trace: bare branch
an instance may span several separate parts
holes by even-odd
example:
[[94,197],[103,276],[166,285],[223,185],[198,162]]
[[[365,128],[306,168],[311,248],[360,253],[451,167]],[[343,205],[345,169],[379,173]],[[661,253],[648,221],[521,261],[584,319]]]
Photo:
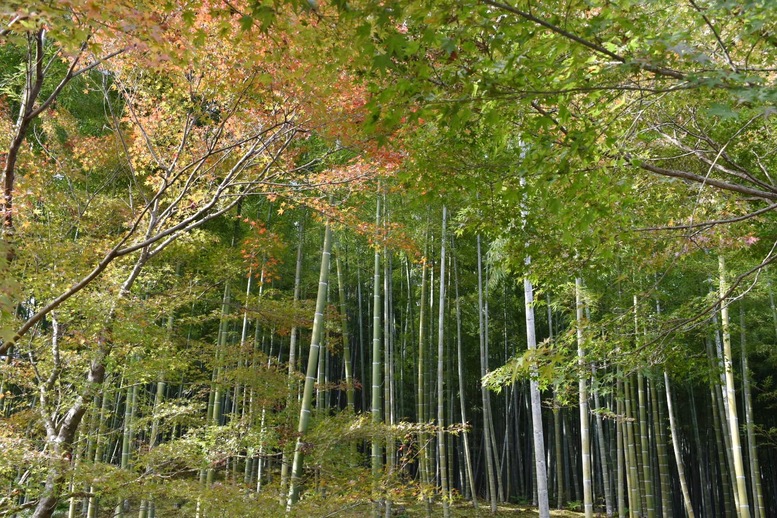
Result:
[[695,8],[714,35],[723,53],[727,63],[734,72],[739,72],[739,70],[732,60],[727,48],[721,38],[719,33],[708,17],[704,14],[703,9],[698,6],[694,0],[689,0],[689,3]]
[[64,87],[74,78],[87,72],[95,68],[106,61],[125,52],[126,48],[120,49],[105,56],[97,60],[93,63],[81,69],[75,70],[87,46],[87,42],[84,42],[69,68],[67,73],[46,100],[41,103],[39,107],[30,112],[28,116],[30,118],[36,117],[50,106],[61,92]]
[[486,4],[514,14],[546,28],[559,35],[624,64],[629,64],[641,69],[655,74],[661,76],[669,77],[680,80],[685,80],[685,75],[678,71],[657,66],[642,62],[629,62],[625,57],[613,52],[598,44],[580,37],[564,29],[524,11],[510,5],[492,0],[481,0]]
[[[691,154],[710,167],[720,172],[737,178],[746,182],[754,184],[766,190],[775,190],[773,186],[758,179],[748,172],[738,167],[736,171],[722,164],[717,160],[713,161],[706,155],[706,151],[692,148],[684,143],[679,139],[659,130],[658,134],[678,148]],[[724,156],[721,151],[716,151],[720,156]]]
[[668,226],[658,227],[649,227],[634,229],[641,232],[646,231],[685,230],[699,228],[707,228],[719,225],[740,222],[777,209],[777,203],[775,203],[753,212],[740,216],[732,218],[715,220],[691,224],[685,225]]
[[9,21],[7,26],[0,31],[0,37],[5,36],[10,33],[12,27],[15,23],[29,19],[29,14],[23,15],[17,15]]
[[777,200],[777,193],[759,190],[741,185],[703,176],[690,172],[659,167],[645,161],[638,162],[634,161],[636,166],[648,171],[664,176],[678,178],[701,184],[705,184],[725,190],[742,194],[766,200]]
[[777,246],[777,242],[775,242],[767,256],[756,266],[737,276],[729,288],[722,296],[716,297],[715,301],[696,313],[693,317],[679,320],[667,330],[663,331],[659,337],[644,344],[640,349],[644,349],[668,338],[678,331],[691,329],[706,319],[713,311],[717,311],[720,306],[733,295],[743,281],[753,274],[757,274],[767,266],[777,261],[777,255],[773,254]]

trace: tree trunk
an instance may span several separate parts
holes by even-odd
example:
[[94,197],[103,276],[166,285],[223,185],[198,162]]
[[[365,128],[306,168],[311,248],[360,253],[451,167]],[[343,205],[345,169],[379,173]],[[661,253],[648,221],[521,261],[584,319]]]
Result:
[[766,517],[761,484],[761,477],[755,433],[754,427],[750,385],[750,373],[748,364],[744,308],[740,302],[740,330],[743,394],[743,399],[745,415],[745,422],[748,446],[748,454],[750,461],[750,472],[754,506],[753,513],[754,518],[762,518]]
[[728,420],[736,481],[736,492],[738,496],[738,518],[749,518],[750,514],[748,500],[746,478],[743,461],[736,404],[731,344],[729,325],[728,301],[726,292],[728,291],[724,256],[720,255],[719,260],[721,311],[724,362],[725,384],[726,398],[728,402]]
[[[215,364],[213,369],[211,390],[209,404],[210,413],[208,417],[209,424],[213,426],[217,426],[221,425],[223,392],[222,389],[222,379],[224,367],[225,352],[229,331],[229,323],[228,319],[231,303],[230,284],[228,280],[225,285],[222,301],[221,315],[219,326]],[[215,468],[212,466],[206,470],[205,477],[205,483],[208,487],[213,483],[215,476]]]
[[[289,347],[288,374],[288,385],[289,391],[287,399],[287,406],[291,404],[293,396],[298,390],[298,385],[295,379],[297,359],[296,355],[298,330],[295,324],[290,330]],[[298,237],[295,267],[295,274],[292,305],[296,309],[300,296],[302,268],[304,236],[304,217],[299,223],[297,227],[298,231]],[[280,484],[281,492],[281,496],[287,493],[290,466],[289,457],[292,451],[288,448],[284,448],[282,453],[281,466],[281,479]]]
[[364,341],[364,329],[363,306],[361,271],[361,265],[357,264],[357,291],[359,346],[359,369],[361,385],[360,393],[361,405],[361,410],[366,412],[367,406],[366,373],[365,369],[366,363],[366,349]]
[[[491,410],[488,389],[481,384],[481,394],[483,409],[483,438],[485,447],[486,473],[488,492],[492,514],[497,512],[497,500],[496,483],[494,469],[494,460],[489,432],[491,424]],[[488,361],[486,343],[486,336],[484,308],[481,242],[480,234],[477,238],[478,299],[481,379],[488,373]]]
[[[553,420],[555,461],[556,491],[556,509],[563,509],[564,501],[563,453],[562,438],[562,428],[560,410],[560,387],[558,383],[554,383],[553,411]],[[549,340],[555,349],[556,346],[554,340],[553,319],[550,295],[548,292],[546,295]]]
[[593,500],[591,474],[591,450],[589,425],[588,397],[586,380],[588,369],[585,362],[583,327],[582,281],[578,277],[575,282],[577,347],[579,376],[579,409],[580,429],[584,511],[586,518],[593,518]]
[[291,475],[289,495],[287,505],[288,510],[297,502],[300,492],[305,446],[304,435],[307,431],[311,413],[315,376],[319,358],[321,337],[324,325],[324,315],[328,286],[328,280],[331,244],[331,225],[327,223],[325,233],[320,271],[315,313],[311,338],[311,342],[300,414],[298,430],[299,436],[296,444]]
[[667,405],[667,412],[669,416],[671,439],[681,487],[686,514],[688,518],[694,518],[695,516],[690,496],[688,485],[686,481],[684,465],[682,458],[680,442],[674,415],[673,404],[669,379],[667,372],[665,370],[664,375]]
[[[550,516],[547,481],[547,470],[545,456],[545,449],[542,418],[541,399],[537,377],[538,375],[536,365],[533,364],[530,382],[530,391],[535,469],[536,476],[537,500],[540,518],[546,518]],[[536,342],[533,287],[529,278],[525,276],[524,281],[525,315],[527,339],[527,347],[532,352],[536,351]],[[527,264],[531,260],[527,259]]]
[[638,371],[637,378],[637,382],[640,428],[640,437],[642,461],[643,479],[643,484],[647,506],[647,518],[653,518],[656,516],[655,507],[655,501],[653,491],[653,476],[650,463],[650,446],[648,438],[648,430],[650,425],[646,408],[647,400],[645,392],[645,383],[644,376]]
[[[491,394],[487,391],[486,395],[488,402],[488,418],[486,427],[486,431],[493,457],[493,462],[497,492],[495,498],[501,502],[505,502],[505,496],[503,478],[503,474],[500,468],[497,464],[498,454],[498,444],[495,431],[495,424],[491,402]],[[486,362],[488,362],[490,355],[490,335],[489,331],[490,327],[489,298],[489,265],[486,265],[485,273],[483,315],[484,327],[484,343]]]
[[[702,468],[700,471],[700,479],[702,498],[700,510],[700,514],[704,516],[713,513],[713,509],[710,507],[708,490],[707,489],[707,471],[704,456],[704,452],[699,432],[697,405],[695,401],[694,391],[692,389],[688,391],[690,395],[692,426],[694,438],[699,456],[698,463]],[[706,462],[710,462],[708,458]]]
[[440,267],[438,321],[437,376],[437,411],[438,443],[440,478],[442,495],[443,515],[446,518],[450,516],[449,502],[450,498],[448,478],[448,467],[446,453],[444,399],[444,383],[445,379],[444,364],[444,328],[445,306],[445,280],[446,258],[446,240],[447,208],[443,205],[442,227],[440,253]]
[[668,456],[666,450],[665,431],[663,417],[657,393],[657,387],[658,381],[653,380],[649,385],[651,404],[653,416],[653,431],[657,448],[658,462],[658,469],[661,495],[660,499],[661,507],[660,511],[663,518],[673,518],[673,512],[671,486],[671,481]]
[[[426,423],[426,369],[425,360],[426,340],[425,331],[427,284],[427,264],[425,260],[421,267],[421,291],[419,303],[419,321],[417,361],[416,421],[422,425]],[[418,433],[419,453],[419,471],[420,481],[424,492],[430,481],[427,441],[427,435],[422,431]],[[429,512],[431,503],[429,497],[425,498]]]
[[[721,384],[720,378],[715,379],[714,375],[710,377],[709,385],[711,400],[713,421],[718,457],[718,468],[722,492],[722,499],[723,515],[728,518],[734,515],[734,507],[732,502],[733,490],[731,462],[731,452],[727,430],[724,425],[725,417],[723,398],[720,388]],[[712,345],[708,340],[707,350],[711,374],[717,372],[720,362],[712,349]],[[719,333],[715,332],[716,344],[722,349],[719,338]],[[713,317],[713,322],[717,323],[717,319]]]
[[[335,254],[338,283],[339,307],[341,322],[341,331],[343,347],[343,359],[345,375],[346,393],[346,401],[347,407],[350,412],[354,412],[355,408],[355,396],[353,383],[352,364],[350,341],[347,313],[346,298],[341,262],[339,253]],[[340,248],[335,252],[340,252]]]
[[[658,461],[658,468],[660,488],[660,497],[659,501],[661,516],[664,518],[673,518],[673,501],[671,491],[671,479],[669,469],[669,462],[666,449],[665,432],[663,414],[663,409],[658,403],[659,399],[657,393],[656,385],[660,383],[656,377],[649,385],[651,406],[653,415],[653,431],[655,439]],[[656,299],[656,314],[661,315],[661,307],[659,301]],[[702,469],[702,480],[704,472]]]
[[[108,344],[100,343],[96,354],[92,361],[87,378],[87,388],[84,393],[78,396],[56,427],[47,425],[47,444],[51,445],[50,456],[50,464],[43,491],[33,514],[33,518],[50,518],[53,514],[59,501],[62,486],[65,482],[69,466],[69,460],[72,455],[73,439],[83,416],[89,404],[98,392],[105,378],[105,368],[104,364],[108,351]],[[45,410],[46,405],[42,400],[40,407]],[[58,332],[54,330],[54,337]]]
[[[126,389],[124,421],[122,432],[122,441],[120,466],[122,470],[128,470],[130,465],[130,461],[132,450],[132,444],[134,440],[134,424],[136,409],[137,384],[134,384]],[[128,504],[127,500],[123,500],[118,503],[113,516],[120,518],[124,517],[124,507]]]
[[[107,423],[107,418],[110,392],[108,389],[110,383],[105,383],[102,388],[99,417],[97,427],[95,439],[94,452],[92,459],[94,463],[102,462],[102,459],[105,442],[104,436]],[[91,495],[88,500],[86,518],[96,518],[97,514],[97,498]],[[94,493],[94,487],[90,487],[89,493]]]
[[[602,417],[598,387],[594,387],[594,401],[597,439],[599,447],[599,454],[602,472],[603,486],[605,498],[605,509],[608,517],[614,516],[614,509],[611,488],[610,464],[608,460],[606,443],[604,433],[604,426]],[[592,372],[594,381],[596,378],[596,369],[593,367]]]
[[[72,61],[68,64],[66,73],[59,82],[45,98],[40,97],[46,83],[52,80],[49,73],[51,61],[46,56],[46,46],[47,29],[40,27],[27,31],[27,52],[25,58],[24,86],[19,94],[19,109],[4,157],[2,174],[3,194],[0,200],[0,224],[3,241],[6,246],[6,260],[10,263],[15,257],[13,242],[15,232],[13,218],[14,211],[13,198],[15,188],[16,166],[18,158],[33,122],[39,115],[52,106],[66,85],[76,77],[97,66],[104,58],[82,68],[76,69],[86,50],[86,43],[71,57]],[[9,353],[15,339],[0,347],[0,355]],[[121,50],[111,55],[121,54]]]
[[625,424],[625,431],[626,447],[628,458],[628,476],[629,498],[629,507],[630,511],[638,516],[642,514],[642,504],[640,494],[640,487],[639,472],[637,460],[637,452],[635,440],[634,426],[635,416],[632,408],[633,404],[630,376],[627,376],[624,383],[626,421]]
[[[373,303],[372,377],[371,390],[371,408],[373,424],[378,425],[382,422],[382,386],[382,354],[381,331],[381,299],[380,266],[380,250],[376,245],[374,256]],[[375,517],[380,516],[380,510],[379,506],[382,499],[377,494],[383,461],[383,448],[380,440],[374,438],[371,447],[371,466],[375,495],[374,494],[375,504],[373,511]],[[376,209],[376,229],[380,223],[380,201],[378,197]]]
[[627,482],[627,466],[626,459],[627,455],[625,446],[624,435],[624,417],[623,384],[622,373],[619,369],[616,375],[616,412],[617,416],[616,427],[616,444],[617,466],[617,505],[619,518],[625,518],[626,514],[626,493],[625,486]]
[[[391,267],[392,257],[384,242],[383,252],[384,250],[383,305],[383,396],[384,423],[394,425],[394,414],[393,387],[394,383],[393,374],[393,354],[392,311],[392,271]],[[386,453],[387,474],[389,478],[394,473],[396,466],[396,449],[395,440],[390,433],[386,439],[385,449]],[[392,502],[390,495],[386,495],[384,511],[385,518],[391,518],[392,510]],[[388,230],[388,220],[386,200],[384,195],[384,231]]]
[[470,494],[474,508],[478,510],[478,501],[476,493],[476,487],[469,442],[469,432],[466,427],[468,426],[466,415],[465,393],[462,346],[461,309],[459,290],[459,280],[456,256],[452,252],[454,274],[456,323],[457,331],[457,369],[458,377],[461,423],[464,428],[462,435],[463,446],[464,452],[463,452],[467,478],[470,490]]

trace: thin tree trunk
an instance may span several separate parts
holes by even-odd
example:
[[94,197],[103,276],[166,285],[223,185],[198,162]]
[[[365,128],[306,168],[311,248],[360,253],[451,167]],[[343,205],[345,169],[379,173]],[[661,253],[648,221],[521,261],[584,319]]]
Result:
[[576,324],[579,377],[579,408],[582,470],[584,511],[586,518],[593,518],[593,500],[591,474],[591,451],[589,425],[588,396],[586,378],[587,368],[585,363],[583,322],[582,279],[576,278],[575,284],[576,304]]
[[[383,304],[383,395],[384,423],[394,425],[393,384],[393,353],[392,330],[392,273],[391,268],[392,258],[385,243],[382,251],[384,251]],[[394,437],[387,435],[385,448],[386,452],[387,476],[393,475],[396,465],[396,453]],[[384,510],[385,518],[390,518],[392,513],[392,499],[387,494]],[[384,232],[388,227],[388,211],[384,193]]]
[[[703,449],[699,431],[697,406],[695,401],[694,390],[689,390],[691,406],[691,410],[692,426],[694,438],[699,454],[699,464],[704,467],[704,462]],[[702,498],[702,504],[700,510],[700,514],[704,516],[713,512],[713,511],[709,504],[709,494],[708,494],[706,477],[707,473],[707,469],[700,469],[701,488]]]
[[[504,486],[502,473],[497,465],[498,449],[498,444],[495,431],[495,424],[491,402],[491,394],[487,391],[488,408],[487,408],[489,416],[486,429],[493,457],[495,478],[497,489],[497,497],[498,501],[505,502],[505,497]],[[485,355],[487,363],[490,356],[490,335],[489,331],[490,327],[489,298],[489,268],[486,264],[484,288],[484,303],[483,308],[484,330],[484,339]]]
[[[371,403],[372,421],[377,427],[382,421],[381,413],[382,401],[381,387],[382,383],[382,369],[381,314],[380,250],[376,245],[374,256],[373,303],[372,377],[371,392]],[[380,503],[382,499],[377,494],[380,476],[382,472],[383,450],[380,439],[374,438],[371,447],[371,469],[375,494],[375,505],[373,509],[374,516],[380,516]],[[380,199],[378,197],[376,207],[376,229],[380,223]]]
[[[253,270],[249,267],[243,311],[243,316],[239,346],[240,356],[238,359],[239,365],[244,362],[246,369],[251,362],[250,357],[253,357],[253,351],[246,350],[246,344],[248,336],[249,321],[248,308],[251,291],[253,284]],[[247,416],[245,409],[246,390],[243,387],[241,418],[244,422]],[[245,465],[250,467],[253,457],[253,448],[248,448],[246,452]],[[237,400],[239,395],[240,385],[235,386],[235,400],[233,406],[233,414],[237,414]],[[265,431],[264,423],[262,422],[260,432],[260,456],[263,446]],[[244,482],[248,482],[246,479],[251,477],[249,471],[244,469]],[[237,467],[238,458],[233,458],[234,466]],[[251,412],[249,407],[249,416]],[[261,477],[259,477],[260,482],[261,484]],[[250,425],[254,425],[251,421]]]
[[624,415],[623,386],[622,373],[619,369],[616,375],[616,412],[617,416],[616,427],[616,445],[617,467],[617,505],[619,518],[625,518],[626,514],[626,492],[625,487],[627,474],[626,455],[624,444]]
[[[245,300],[242,311],[243,315],[238,351],[237,366],[238,371],[249,366],[249,359],[252,353],[246,347],[246,342],[249,324],[248,307],[251,290],[253,286],[253,270],[250,266],[248,271],[245,296]],[[233,395],[231,413],[234,416],[240,415],[241,422],[245,423],[245,401],[247,392],[246,385],[238,379],[235,383],[233,390]],[[238,455],[227,459],[227,463],[232,462],[233,475],[235,482],[237,479],[237,469],[240,459]],[[266,431],[263,427],[260,431],[261,443],[264,443],[264,438]],[[247,464],[252,455],[247,447],[245,458]],[[145,518],[143,515],[138,518]]]
[[[545,456],[545,449],[542,418],[541,399],[539,388],[537,368],[533,364],[530,382],[530,391],[535,468],[536,473],[537,500],[540,518],[546,518],[550,516],[547,481],[547,470]],[[534,296],[532,283],[528,277],[524,277],[525,321],[526,321],[527,347],[532,352],[536,351],[536,337],[534,307]],[[527,259],[527,265],[531,259]]]
[[[416,419],[419,424],[426,424],[426,375],[425,356],[426,342],[425,331],[427,284],[427,264],[425,260],[421,267],[421,292],[419,304],[419,328],[418,335],[417,368]],[[419,453],[419,473],[423,493],[430,482],[428,457],[427,438],[426,434],[422,431],[418,433]],[[427,505],[427,514],[431,513],[431,503],[429,497],[425,498]]]
[[[102,388],[99,417],[96,436],[94,440],[95,446],[93,460],[95,463],[102,462],[102,458],[105,446],[105,431],[107,424],[107,419],[108,407],[110,399],[110,393],[109,389],[110,383],[106,383]],[[95,496],[90,496],[87,505],[87,518],[96,518],[97,514],[97,500]],[[90,494],[94,493],[94,487],[90,487]]]
[[[591,369],[594,406],[594,413],[596,425],[596,436],[599,454],[599,459],[601,466],[601,474],[605,500],[605,511],[608,517],[612,517],[614,513],[613,501],[611,491],[611,483],[610,464],[608,460],[607,449],[604,434],[604,429],[599,394],[600,393],[596,367],[592,365]],[[586,321],[590,322],[590,306],[585,304],[585,309]]]
[[466,415],[465,392],[462,347],[461,308],[459,290],[459,284],[458,267],[456,257],[452,252],[454,274],[456,322],[457,330],[457,365],[460,407],[461,423],[464,428],[462,435],[466,473],[473,505],[475,509],[478,509],[478,501],[476,493],[476,488],[469,442],[469,432],[466,427],[468,426]]
[[[74,474],[79,470],[79,466],[81,462],[82,452],[84,449],[83,447],[78,450],[74,459],[73,464],[72,472],[70,476],[69,489],[71,493],[75,491],[75,487]],[[68,515],[67,513],[68,518],[75,518],[77,501],[76,497],[72,496],[69,498]],[[76,438],[75,442],[78,443],[78,438]]]
[[443,206],[441,242],[440,251],[440,267],[438,321],[437,376],[437,422],[438,430],[437,435],[438,441],[439,463],[443,510],[443,517],[448,518],[450,514],[449,503],[450,499],[448,477],[448,466],[446,454],[444,401],[444,382],[445,378],[444,365],[444,328],[445,306],[445,280],[446,258],[446,243],[447,207]]
[[[341,331],[343,346],[343,360],[345,373],[346,395],[347,407],[350,412],[354,412],[355,408],[355,396],[353,383],[352,364],[350,341],[347,313],[346,299],[340,254],[336,253],[335,257],[338,282],[339,308],[341,320]],[[339,247],[337,252],[340,252]]]
[[[641,372],[637,371],[637,387],[638,421],[640,440],[639,445],[640,457],[638,462],[641,462],[642,474],[641,496],[643,500],[643,508],[648,518],[655,518],[655,507],[653,489],[653,480],[650,463],[650,448],[648,438],[648,430],[649,424],[647,418],[645,390],[644,387],[644,378]],[[633,296],[634,319],[634,326],[635,345],[638,349],[640,345],[639,315],[638,308],[639,310],[637,294]]]
[[640,428],[640,436],[643,476],[643,484],[647,506],[647,518],[653,518],[656,516],[655,507],[655,501],[653,491],[653,476],[650,463],[650,447],[648,437],[648,430],[650,425],[646,408],[647,398],[645,392],[645,382],[644,377],[639,371],[637,374],[637,382]]
[[[136,408],[137,384],[134,384],[126,389],[124,422],[122,433],[122,439],[120,469],[128,471],[130,463],[132,444],[134,440],[134,424]],[[124,507],[128,504],[128,500],[123,500],[118,503],[113,516],[120,518],[124,516]]]
[[[483,409],[483,428],[485,451],[487,485],[492,514],[497,512],[497,500],[496,483],[494,471],[494,459],[490,440],[489,429],[491,425],[491,415],[490,400],[488,389],[481,384],[481,394]],[[477,242],[478,297],[479,328],[480,350],[481,378],[487,374],[488,370],[488,361],[486,343],[486,336],[483,293],[483,286],[481,240],[480,235],[477,235]]]
[[631,381],[627,375],[624,383],[626,422],[626,432],[625,436],[626,440],[626,448],[628,456],[628,475],[629,497],[629,508],[632,513],[639,516],[642,512],[642,504],[640,494],[640,483],[639,479],[636,446],[635,442],[634,423],[635,417],[632,409],[633,403],[631,385]]
[[720,254],[719,259],[721,313],[723,344],[726,399],[728,403],[728,419],[736,480],[736,492],[738,496],[738,518],[749,518],[750,514],[747,491],[746,476],[744,470],[736,404],[730,333],[729,326],[728,299],[726,298],[727,286],[725,262],[724,257]]
[[649,383],[649,388],[653,418],[653,431],[657,448],[658,462],[658,469],[661,495],[660,499],[661,507],[660,511],[663,518],[673,518],[673,512],[670,471],[669,470],[669,462],[666,447],[664,422],[657,392],[658,381],[654,380]]
[[[608,517],[614,516],[614,509],[611,491],[610,472],[610,464],[607,457],[607,450],[605,441],[603,421],[601,411],[598,387],[594,387],[594,392],[593,390],[597,437],[599,448],[599,454],[602,472],[603,485],[605,498],[605,509]],[[592,369],[593,379],[596,379],[596,370],[595,367]]]
[[769,296],[770,307],[775,334],[775,340],[777,340],[777,304],[775,304],[774,296],[773,292],[773,288],[770,280],[767,280],[767,288]]
[[[515,421],[514,417],[517,417],[517,406],[518,408],[515,386],[511,386],[509,391],[505,391],[505,398],[507,410],[505,416],[505,421],[503,443],[503,452],[502,456],[504,464],[505,482],[505,488],[506,498],[510,501],[514,486],[514,480],[513,457],[510,453],[509,445],[517,443],[520,429],[515,427]],[[509,323],[507,293],[508,287],[506,283],[502,287],[503,326],[503,352],[505,361],[512,356],[513,351],[510,346],[509,340],[508,321]],[[537,505],[536,494],[533,494],[532,505]]]
[[[723,514],[728,518],[734,515],[733,494],[733,485],[731,454],[730,441],[726,426],[724,426],[725,416],[723,397],[721,390],[721,378],[716,379],[710,375],[710,389],[714,431],[716,439],[716,447],[718,454],[719,477],[721,482],[723,501]],[[712,349],[712,345],[708,340],[707,344],[710,372],[717,372],[721,362]],[[719,334],[716,329],[715,338],[716,346],[722,353],[722,345],[720,341]],[[717,324],[717,319],[713,314],[713,323]]]
[[[154,400],[152,408],[152,413],[153,417],[148,449],[150,450],[154,449],[158,441],[160,420],[157,416],[157,410],[164,400],[165,394],[166,384],[163,376],[157,383]],[[151,499],[142,499],[138,518],[147,518],[152,515],[153,504]],[[167,328],[168,340],[172,334],[173,320],[173,316],[171,313],[168,318]]]
[[[661,382],[655,376],[653,380],[649,385],[651,404],[653,415],[653,430],[656,444],[658,459],[658,469],[661,495],[660,500],[662,518],[673,518],[673,504],[671,480],[669,468],[669,461],[666,446],[666,439],[663,410],[662,406],[663,398],[659,398],[657,387]],[[659,301],[656,299],[656,314],[661,315],[661,307]],[[706,487],[703,487],[703,493],[706,494]],[[704,480],[703,471],[702,469],[702,480]]]
[[665,370],[664,375],[667,405],[667,412],[669,416],[670,428],[673,449],[681,487],[686,514],[688,518],[694,518],[695,516],[685,475],[684,464],[682,458],[678,432],[675,420],[673,406],[669,376]]
[[761,482],[761,476],[754,427],[750,385],[750,373],[748,363],[744,309],[740,302],[740,330],[743,394],[743,399],[745,415],[745,422],[748,446],[748,454],[750,461],[750,472],[754,506],[753,513],[754,518],[761,518],[766,517]]
[[[569,415],[565,415],[565,427],[567,440],[567,464],[569,476],[568,485],[571,488],[570,499],[576,501],[582,501],[582,491],[579,472],[580,472],[579,452],[577,447],[577,441],[569,439],[577,436],[577,431],[574,427],[575,422]],[[579,411],[577,422],[579,423]]]
[[365,369],[366,359],[364,337],[363,300],[362,296],[361,265],[357,262],[357,293],[359,342],[359,367],[361,386],[360,394],[361,398],[361,410],[365,411],[367,407],[366,373]]
[[315,313],[311,338],[311,342],[300,414],[298,430],[299,436],[296,444],[292,468],[287,509],[297,502],[301,488],[301,481],[304,457],[304,435],[307,431],[311,413],[315,376],[321,347],[320,343],[324,324],[324,313],[328,287],[328,279],[331,245],[331,225],[327,223],[325,233],[320,271]]
[[[209,424],[216,426],[221,425],[223,393],[221,386],[224,367],[223,365],[226,353],[225,351],[229,330],[228,316],[231,304],[230,283],[227,281],[224,289],[218,335],[215,363],[213,370],[211,391],[212,401],[208,418]],[[213,483],[215,475],[215,468],[211,466],[206,470],[205,479],[205,483],[208,487]]]
[[[293,396],[298,390],[298,384],[295,379],[297,359],[297,342],[298,330],[295,324],[290,330],[289,349],[288,372],[288,389],[287,406],[291,405]],[[299,223],[297,227],[298,231],[298,239],[295,266],[295,275],[292,306],[296,309],[300,296],[303,255],[304,233],[304,217]],[[281,479],[280,484],[281,496],[285,495],[287,491],[290,467],[289,458],[291,454],[291,449],[284,447],[282,452],[281,467]],[[259,327],[257,322],[257,331]]]
[[[321,411],[327,408],[325,398],[325,391],[324,366],[325,358],[328,352],[327,345],[326,327],[322,332],[321,341],[321,348],[319,349],[318,362],[316,369],[315,394],[315,409],[317,414],[321,414]],[[328,308],[329,297],[328,288],[324,308],[325,308],[323,319],[326,323],[327,319],[326,309]]]
[[[563,509],[564,487],[563,478],[563,459],[562,430],[560,410],[560,383],[554,383],[553,412],[554,445],[555,457],[556,493],[556,509]],[[556,346],[554,339],[553,319],[550,295],[548,292],[546,298],[549,340],[555,349]]]

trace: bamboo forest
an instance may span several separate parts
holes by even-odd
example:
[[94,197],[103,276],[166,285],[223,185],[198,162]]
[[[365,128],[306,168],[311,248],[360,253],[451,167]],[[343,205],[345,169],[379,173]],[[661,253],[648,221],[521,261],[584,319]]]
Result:
[[122,518],[363,517],[777,517],[777,218],[777,50],[777,2],[763,0],[2,0],[0,12],[0,515],[12,517]]

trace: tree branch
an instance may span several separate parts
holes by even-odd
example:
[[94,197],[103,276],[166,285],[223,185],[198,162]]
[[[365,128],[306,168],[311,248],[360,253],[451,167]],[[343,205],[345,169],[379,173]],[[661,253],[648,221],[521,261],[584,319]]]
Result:
[[771,201],[777,200],[777,193],[764,191],[716,179],[703,176],[690,172],[659,167],[644,161],[640,162],[633,160],[632,161],[636,166],[648,171],[664,176],[678,178],[705,185],[709,185],[721,189]]
[[65,86],[73,79],[95,68],[106,61],[125,52],[126,48],[120,49],[105,56],[97,60],[93,63],[79,70],[75,70],[84,50],[86,49],[87,41],[81,47],[78,54],[71,65],[65,77],[60,82],[49,97],[36,109],[29,113],[29,117],[33,118],[37,116],[50,106]]
[[680,72],[662,67],[640,62],[629,62],[626,58],[595,43],[578,36],[547,21],[537,17],[529,13],[518,9],[510,5],[492,0],[482,0],[483,3],[514,14],[546,28],[559,35],[624,64],[631,64],[643,70],[662,76],[669,77],[680,80],[686,80],[685,75]]
[[649,227],[634,229],[639,232],[652,231],[677,230],[686,230],[698,228],[706,228],[718,225],[740,222],[757,216],[773,210],[777,208],[777,203],[774,203],[758,210],[744,215],[728,219],[722,219],[703,222],[693,224],[672,226],[654,227]]
[[734,72],[739,72],[738,67],[734,63],[716,28],[705,14],[702,9],[698,6],[694,0],[689,0],[689,2],[696,10],[700,15],[715,37],[725,57],[727,63]]

